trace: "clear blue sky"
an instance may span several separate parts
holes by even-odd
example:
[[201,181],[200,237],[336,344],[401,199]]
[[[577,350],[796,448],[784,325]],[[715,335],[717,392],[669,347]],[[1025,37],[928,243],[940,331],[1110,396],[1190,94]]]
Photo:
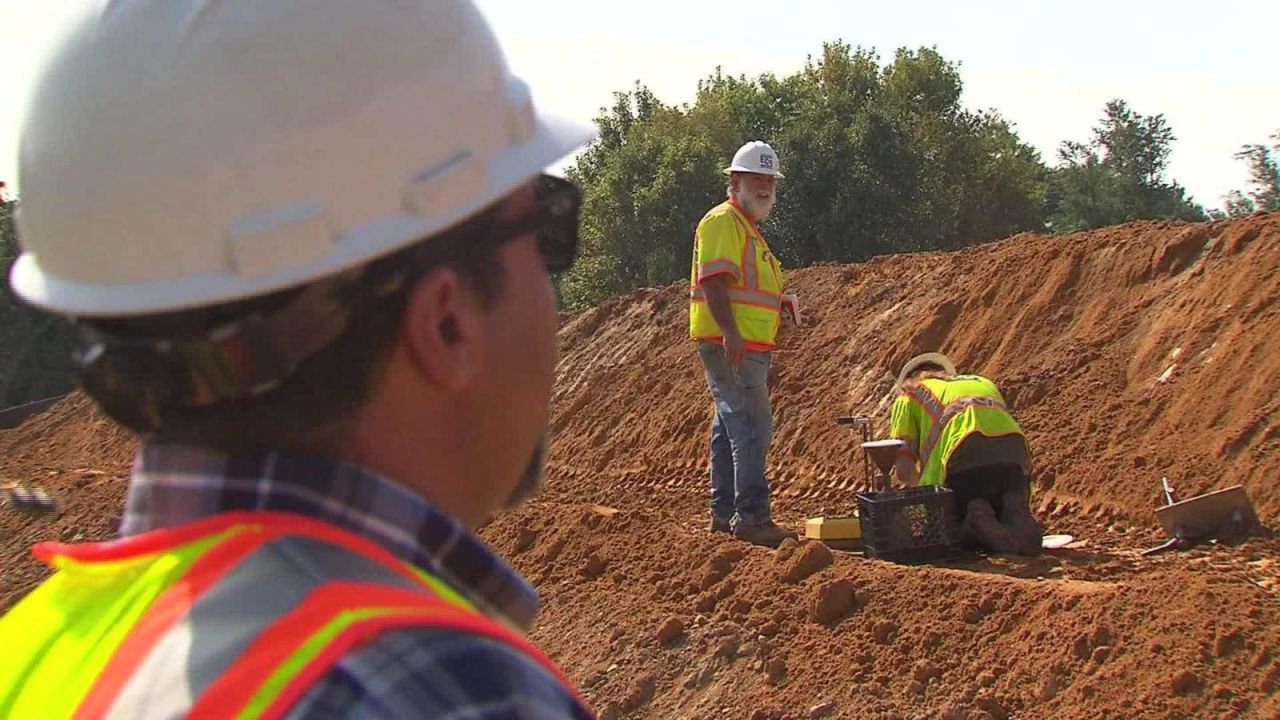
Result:
[[[703,3],[652,0],[642,2],[478,0],[506,47],[513,68],[532,83],[538,103],[587,120],[609,101],[611,91],[627,89],[637,79],[649,84],[667,103],[691,100],[697,80],[721,64],[730,73],[793,72],[826,41],[837,39],[876,50],[886,59],[899,47],[936,46],[947,59],[960,62],[967,106],[998,109],[1050,163],[1061,140],[1086,139],[1107,100],[1121,96],[1142,114],[1164,113],[1177,136],[1169,172],[1202,204],[1218,207],[1222,193],[1246,185],[1245,167],[1231,156],[1243,143],[1263,142],[1280,127],[1280,75],[1275,58],[1280,11],[1274,1],[1156,2],[1082,0],[1055,4],[993,0],[962,3],[921,0],[903,3],[806,0]],[[19,106],[32,61],[66,3],[82,0],[0,0],[0,59],[8,70],[0,80],[0,178],[13,178],[12,152]]]

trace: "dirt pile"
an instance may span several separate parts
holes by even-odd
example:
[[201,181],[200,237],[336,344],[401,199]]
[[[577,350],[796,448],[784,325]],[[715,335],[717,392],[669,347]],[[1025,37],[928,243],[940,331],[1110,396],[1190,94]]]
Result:
[[[490,523],[481,534],[539,586],[545,605],[533,638],[561,663],[606,718],[911,718],[1280,717],[1280,543],[1273,535],[1144,559],[1138,551],[1161,540],[1151,517],[1162,474],[1186,495],[1235,482],[1245,484],[1265,525],[1276,527],[1280,503],[1280,214],[1214,224],[1138,223],[1060,239],[1026,235],[960,252],[890,257],[855,266],[820,266],[792,272],[787,279],[805,303],[806,326],[786,328],[771,376],[776,428],[770,468],[778,520],[793,525],[808,514],[846,512],[863,481],[857,436],[832,421],[840,414],[869,414],[883,435],[894,372],[918,351],[942,349],[966,368],[997,379],[1030,436],[1036,455],[1036,504],[1051,531],[1075,533],[1084,543],[1033,560],[966,556],[934,567],[902,567],[804,543],[770,552],[706,531],[706,461],[711,408],[693,346],[685,339],[687,286],[638,291],[563,321],[547,487],[537,500]],[[16,430],[0,433],[0,478],[41,481],[67,509],[55,520],[0,514],[4,576],[0,609],[41,575],[24,550],[36,538],[106,537],[115,523],[133,444],[75,396]]]
[[[893,378],[907,358],[926,350],[944,350],[964,368],[996,379],[1030,437],[1035,452],[1037,485],[1046,510],[1067,504],[1071,509],[1146,521],[1159,499],[1159,478],[1165,475],[1185,494],[1242,482],[1269,523],[1280,513],[1280,362],[1280,215],[1270,214],[1239,221],[1196,224],[1150,221],[1060,238],[1024,235],[962,252],[888,257],[857,266],[818,266],[792,272],[787,282],[801,294],[807,325],[785,329],[771,374],[776,423],[769,470],[781,495],[837,499],[862,478],[856,437],[832,421],[839,414],[874,415],[878,434],[885,432]],[[572,485],[576,493],[638,481],[701,482],[711,409],[693,346],[686,339],[686,287],[638,291],[575,317],[561,331],[562,360],[556,394],[552,462],[592,478]]]

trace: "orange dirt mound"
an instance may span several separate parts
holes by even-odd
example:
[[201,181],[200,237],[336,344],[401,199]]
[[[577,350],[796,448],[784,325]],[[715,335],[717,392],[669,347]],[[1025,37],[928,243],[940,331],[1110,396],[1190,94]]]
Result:
[[[1051,532],[1073,532],[1084,543],[1031,560],[962,557],[934,567],[903,567],[792,542],[776,551],[750,547],[706,530],[706,461],[711,407],[694,349],[685,336],[687,286],[641,290],[563,319],[547,489],[537,500],[490,523],[481,534],[539,586],[546,605],[533,637],[559,661],[606,718],[913,718],[1280,717],[1279,543],[1273,535],[1146,558],[1137,552],[1161,540],[1152,517],[1164,475],[1186,496],[1226,484],[1243,483],[1268,527],[1280,516],[1280,363],[1280,214],[1216,223],[1143,222],[1060,238],[1025,235],[959,252],[889,257],[854,266],[818,266],[789,273],[789,284],[803,299],[807,325],[784,330],[771,379],[777,424],[769,466],[778,521],[793,525],[809,514],[848,512],[863,481],[857,436],[832,421],[841,414],[871,414],[882,436],[895,373],[905,359],[925,349],[947,351],[962,367],[997,379],[1030,436],[1036,459],[1036,506]],[[67,510],[59,519],[28,519],[4,512],[2,609],[41,574],[21,547],[40,537],[106,537],[116,519],[132,443],[74,396],[18,429],[0,434],[0,477],[42,481]]]

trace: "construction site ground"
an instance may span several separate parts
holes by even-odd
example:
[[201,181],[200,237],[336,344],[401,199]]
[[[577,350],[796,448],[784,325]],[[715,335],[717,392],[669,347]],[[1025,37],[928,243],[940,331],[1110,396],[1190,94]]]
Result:
[[[865,485],[857,435],[833,421],[840,414],[871,414],[883,436],[896,368],[917,351],[943,349],[964,368],[997,379],[1029,437],[1035,453],[1034,508],[1050,533],[1071,533],[1078,542],[1034,559],[969,555],[927,565],[901,566],[803,541],[770,551],[707,531],[707,462],[711,405],[687,326],[687,285],[641,290],[563,319],[547,484],[541,496],[482,528],[484,538],[538,586],[545,606],[532,637],[561,665],[605,718],[1201,718],[1280,718],[1280,560],[1280,366],[1280,214],[1200,224],[1144,222],[1063,237],[1021,236],[956,252],[887,257],[852,266],[822,265],[790,272],[787,286],[802,296],[805,324],[782,331],[770,381],[776,428],[769,463],[776,520],[797,529],[806,516],[847,514]],[[38,539],[95,540],[110,537],[118,520],[133,443],[76,394],[0,437],[0,480],[41,484],[61,503],[62,514],[43,518],[0,512],[0,611],[45,576],[26,549]],[[1185,496],[1235,484],[1244,484],[1266,529],[1255,537],[1143,558],[1140,551],[1165,540],[1153,517],[1163,475]]]

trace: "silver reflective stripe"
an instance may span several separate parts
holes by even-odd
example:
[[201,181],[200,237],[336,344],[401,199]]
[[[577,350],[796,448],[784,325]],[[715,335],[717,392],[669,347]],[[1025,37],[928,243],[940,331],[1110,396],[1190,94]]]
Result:
[[732,211],[733,216],[742,228],[746,237],[744,272],[744,285],[750,289],[760,289],[758,262],[755,244],[756,240],[755,233],[749,222],[740,215],[735,207]]
[[921,385],[913,385],[906,388],[904,392],[924,408],[931,419],[936,422],[939,417],[943,414],[944,410],[937,398],[928,389]]
[[957,400],[948,405],[938,418],[934,418],[934,424],[925,443],[921,446],[920,461],[921,472],[926,468],[940,438],[942,431],[951,420],[962,412],[975,407],[986,407],[1002,409],[1006,409],[1005,404],[998,400],[985,397],[970,397]]
[[113,719],[166,718],[185,716],[193,704],[265,630],[295,608],[316,588],[335,580],[378,583],[408,589],[420,588],[396,572],[342,547],[308,537],[288,536],[263,544],[235,566],[195,602],[186,616],[161,638],[138,667],[106,716]]
[[[780,307],[781,299],[780,295],[761,290],[755,290],[743,288],[728,288],[728,296],[731,302],[765,306],[774,309]],[[705,293],[701,287],[691,288],[690,299],[695,302],[706,302]]]

